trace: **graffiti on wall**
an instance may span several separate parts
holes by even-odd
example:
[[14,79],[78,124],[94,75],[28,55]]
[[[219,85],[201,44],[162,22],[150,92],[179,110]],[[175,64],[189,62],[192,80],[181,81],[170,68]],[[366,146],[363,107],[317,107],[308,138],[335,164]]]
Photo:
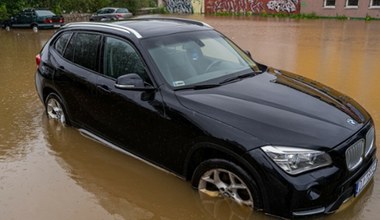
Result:
[[213,1],[208,1],[210,4],[207,5],[211,6],[213,12],[237,12],[246,13],[250,11],[258,13],[264,8],[263,3],[259,0],[217,0]]
[[272,0],[267,3],[268,10],[269,9],[278,12],[287,12],[289,13],[294,12],[297,10],[298,0]]
[[206,13],[217,13],[221,12],[236,13],[244,13],[242,14],[251,13],[260,13],[264,12],[269,13],[279,13],[283,12],[292,13],[299,13],[300,9],[300,0],[205,0],[206,9]]
[[166,9],[171,13],[192,13],[193,11],[191,0],[164,0],[164,1],[166,5]]

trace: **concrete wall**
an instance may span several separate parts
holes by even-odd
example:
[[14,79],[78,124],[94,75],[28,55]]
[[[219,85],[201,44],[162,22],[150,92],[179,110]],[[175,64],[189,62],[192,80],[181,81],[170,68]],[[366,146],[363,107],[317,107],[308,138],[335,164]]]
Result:
[[380,18],[380,7],[370,7],[371,0],[358,0],[358,7],[346,7],[346,0],[336,0],[335,7],[329,8],[331,7],[324,7],[324,0],[301,0],[301,12],[306,14],[315,13],[320,16],[345,16],[350,17],[363,18],[367,16],[367,15],[374,18]]

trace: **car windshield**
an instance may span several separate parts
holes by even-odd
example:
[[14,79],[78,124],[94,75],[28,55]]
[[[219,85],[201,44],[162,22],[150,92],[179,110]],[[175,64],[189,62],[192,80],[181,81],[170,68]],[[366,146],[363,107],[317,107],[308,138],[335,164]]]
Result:
[[54,16],[56,15],[52,12],[48,10],[36,10],[36,14],[39,16]]
[[175,88],[190,87],[193,85],[218,84],[233,76],[238,76],[255,72],[259,70],[257,66],[248,56],[229,40],[217,32],[213,31],[199,31],[195,32],[188,32],[150,38],[143,41],[143,45],[148,51],[166,82]]

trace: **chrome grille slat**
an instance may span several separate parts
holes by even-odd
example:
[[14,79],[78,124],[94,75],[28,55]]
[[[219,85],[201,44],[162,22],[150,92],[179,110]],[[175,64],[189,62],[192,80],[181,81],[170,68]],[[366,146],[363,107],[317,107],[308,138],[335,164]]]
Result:
[[367,132],[366,136],[365,151],[365,156],[367,156],[371,151],[373,147],[374,143],[374,127],[373,127]]
[[362,162],[363,159],[364,145],[365,142],[364,139],[360,139],[360,140],[356,142],[347,149],[345,155],[346,153],[346,160],[347,168],[350,170],[352,170],[359,166]]

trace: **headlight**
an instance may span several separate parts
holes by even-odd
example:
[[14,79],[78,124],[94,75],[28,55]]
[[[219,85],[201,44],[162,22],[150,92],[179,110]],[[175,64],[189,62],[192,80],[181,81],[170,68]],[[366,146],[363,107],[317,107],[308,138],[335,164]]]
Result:
[[278,166],[288,173],[293,175],[321,167],[330,165],[332,163],[331,158],[327,153],[320,151],[311,150],[299,148],[287,147],[270,146],[266,146],[261,148]]

